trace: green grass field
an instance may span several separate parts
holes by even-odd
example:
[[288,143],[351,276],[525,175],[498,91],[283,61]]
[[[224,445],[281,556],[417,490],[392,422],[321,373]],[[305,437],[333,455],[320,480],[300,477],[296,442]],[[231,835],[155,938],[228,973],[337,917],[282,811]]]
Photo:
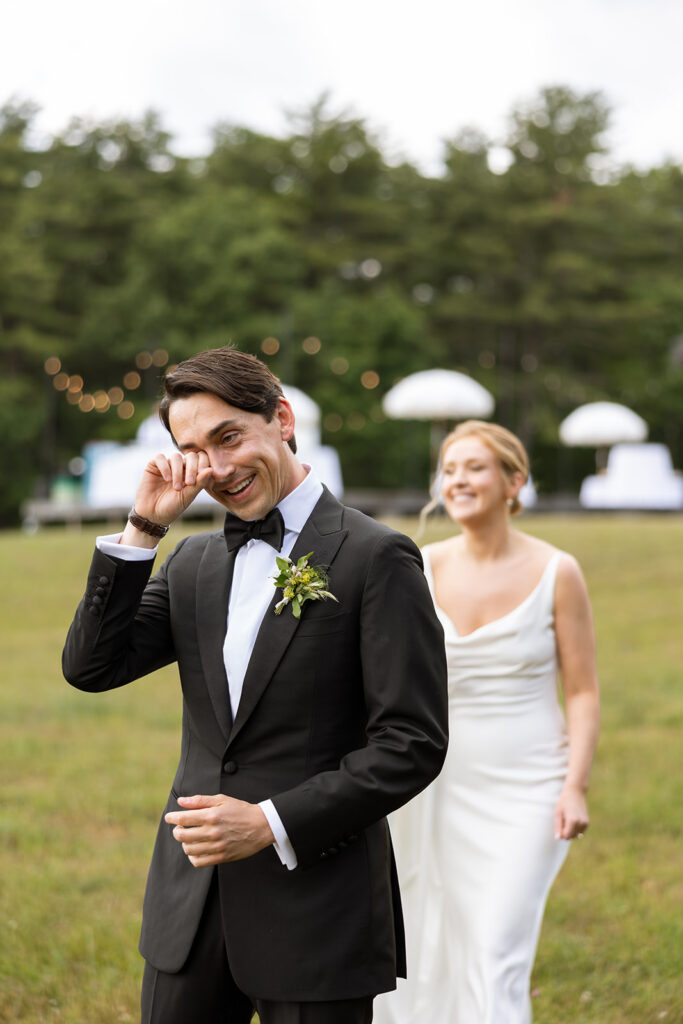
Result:
[[[0,535],[1,595],[0,782],[0,1023],[118,1024],[138,1021],[138,994],[142,964],[136,950],[143,888],[156,827],[176,763],[180,708],[179,689],[172,669],[110,694],[86,695],[73,690],[61,678],[60,655],[63,638],[83,588],[95,531],[46,530],[30,537],[12,531]],[[683,662],[683,517],[525,517],[519,526],[576,554],[585,570],[595,609],[604,710],[602,735],[591,788],[592,828],[580,844],[575,843],[550,898],[533,979],[535,1024],[638,1024],[683,1022],[682,962],[681,737],[683,722],[680,669]],[[422,539],[431,540],[448,532],[445,523],[437,522]],[[414,536],[415,519],[393,523]]]

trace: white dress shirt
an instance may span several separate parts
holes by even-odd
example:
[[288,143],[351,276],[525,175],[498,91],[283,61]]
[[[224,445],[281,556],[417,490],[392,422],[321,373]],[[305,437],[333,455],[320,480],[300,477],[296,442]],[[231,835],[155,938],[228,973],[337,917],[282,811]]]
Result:
[[[252,539],[240,548],[236,555],[228,609],[227,625],[223,653],[229,689],[229,698],[234,722],[241,696],[244,679],[260,625],[273,596],[273,578],[277,573],[276,558],[278,554],[272,546],[259,539]],[[299,535],[323,491],[322,484],[307,465],[307,474],[304,480],[278,504],[286,528],[280,555],[289,555]],[[282,823],[270,799],[259,804],[265,815],[275,838],[274,847],[283,864],[291,869],[297,866],[296,855]],[[146,549],[119,544],[121,533],[97,537],[95,546],[106,555],[130,560],[147,560],[155,557],[157,549]]]

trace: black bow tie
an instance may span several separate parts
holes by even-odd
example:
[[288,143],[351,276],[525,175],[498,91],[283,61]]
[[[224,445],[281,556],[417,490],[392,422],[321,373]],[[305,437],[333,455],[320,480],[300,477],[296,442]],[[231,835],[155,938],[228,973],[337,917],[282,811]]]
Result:
[[252,539],[258,539],[266,542],[279,552],[282,546],[284,535],[284,523],[283,518],[278,508],[273,508],[262,520],[250,521],[245,521],[229,512],[226,515],[224,531],[228,552],[238,549]]

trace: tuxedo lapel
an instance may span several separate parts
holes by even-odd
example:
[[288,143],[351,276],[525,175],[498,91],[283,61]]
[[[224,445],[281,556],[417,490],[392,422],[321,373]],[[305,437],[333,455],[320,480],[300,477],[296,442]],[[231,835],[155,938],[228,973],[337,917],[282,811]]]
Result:
[[235,562],[236,551],[228,553],[223,535],[215,535],[206,546],[197,572],[196,601],[196,612],[201,662],[214,711],[224,739],[227,740],[232,724],[228,684],[223,653],[223,646],[226,632],[228,604]]
[[[272,677],[296,631],[301,620],[296,618],[288,605],[278,616],[274,610],[282,595],[276,588],[260,626],[246,673],[239,705],[229,740],[231,744],[254,709]],[[289,556],[294,561],[312,551],[311,563],[330,567],[348,531],[341,530],[342,506],[326,488],[302,530]],[[307,605],[303,606],[302,617],[305,617]]]

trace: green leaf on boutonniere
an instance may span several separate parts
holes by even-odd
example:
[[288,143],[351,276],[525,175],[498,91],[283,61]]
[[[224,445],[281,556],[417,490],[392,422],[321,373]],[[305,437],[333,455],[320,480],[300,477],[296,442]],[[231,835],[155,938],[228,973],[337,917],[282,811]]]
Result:
[[279,615],[286,606],[291,603],[293,615],[299,620],[304,603],[309,600],[337,599],[328,589],[328,577],[325,567],[308,565],[308,560],[314,552],[300,557],[295,565],[289,557],[276,557],[279,573],[273,577],[274,586],[283,590],[283,599],[275,606],[275,613]]

